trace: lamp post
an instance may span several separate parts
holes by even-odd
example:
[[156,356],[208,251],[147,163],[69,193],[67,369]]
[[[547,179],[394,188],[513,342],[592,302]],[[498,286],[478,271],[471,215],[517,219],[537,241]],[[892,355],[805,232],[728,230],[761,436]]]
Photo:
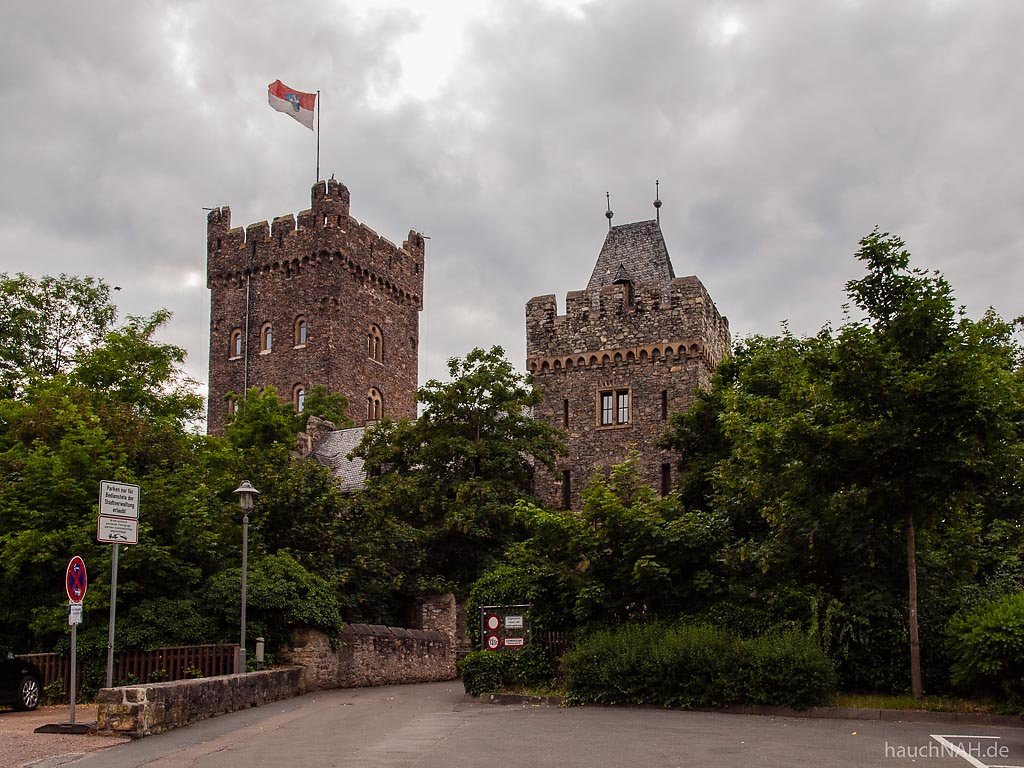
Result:
[[243,512],[242,561],[241,584],[241,618],[238,672],[243,674],[246,669],[245,665],[246,647],[246,617],[247,595],[247,569],[249,512],[254,506],[254,497],[260,493],[247,479],[233,492],[239,496],[239,503]]

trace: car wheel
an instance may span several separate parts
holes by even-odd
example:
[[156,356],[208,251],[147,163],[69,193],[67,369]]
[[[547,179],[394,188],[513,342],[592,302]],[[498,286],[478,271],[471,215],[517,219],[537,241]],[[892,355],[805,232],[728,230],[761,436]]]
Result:
[[38,707],[40,700],[40,695],[41,689],[39,680],[31,675],[25,675],[21,680],[18,687],[18,693],[15,708],[22,711],[33,710]]

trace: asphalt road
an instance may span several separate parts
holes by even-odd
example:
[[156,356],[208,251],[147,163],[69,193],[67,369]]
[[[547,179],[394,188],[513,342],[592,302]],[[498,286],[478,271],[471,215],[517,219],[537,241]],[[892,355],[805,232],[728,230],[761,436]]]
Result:
[[501,706],[465,701],[460,681],[449,683],[328,691],[208,720],[192,726],[108,749],[76,761],[73,768],[345,768],[565,768],[777,766],[923,766],[973,768],[1008,766],[1024,768],[1024,729],[974,727],[950,734],[948,725],[767,717],[630,708],[559,708],[543,706]]

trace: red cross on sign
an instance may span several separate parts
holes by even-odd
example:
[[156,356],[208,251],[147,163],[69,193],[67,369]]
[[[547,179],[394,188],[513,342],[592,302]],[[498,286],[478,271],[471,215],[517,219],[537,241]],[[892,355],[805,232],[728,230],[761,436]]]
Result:
[[87,574],[85,564],[81,557],[76,555],[69,562],[66,573],[66,592],[71,603],[77,604],[81,604],[87,591]]

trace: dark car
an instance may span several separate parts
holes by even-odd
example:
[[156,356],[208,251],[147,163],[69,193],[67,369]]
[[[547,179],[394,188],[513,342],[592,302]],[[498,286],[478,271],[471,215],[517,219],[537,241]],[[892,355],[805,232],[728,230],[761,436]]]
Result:
[[19,710],[34,710],[40,703],[42,687],[42,674],[38,667],[27,661],[15,657],[11,654],[7,654],[4,658],[0,658],[0,704],[7,705],[12,705]]

